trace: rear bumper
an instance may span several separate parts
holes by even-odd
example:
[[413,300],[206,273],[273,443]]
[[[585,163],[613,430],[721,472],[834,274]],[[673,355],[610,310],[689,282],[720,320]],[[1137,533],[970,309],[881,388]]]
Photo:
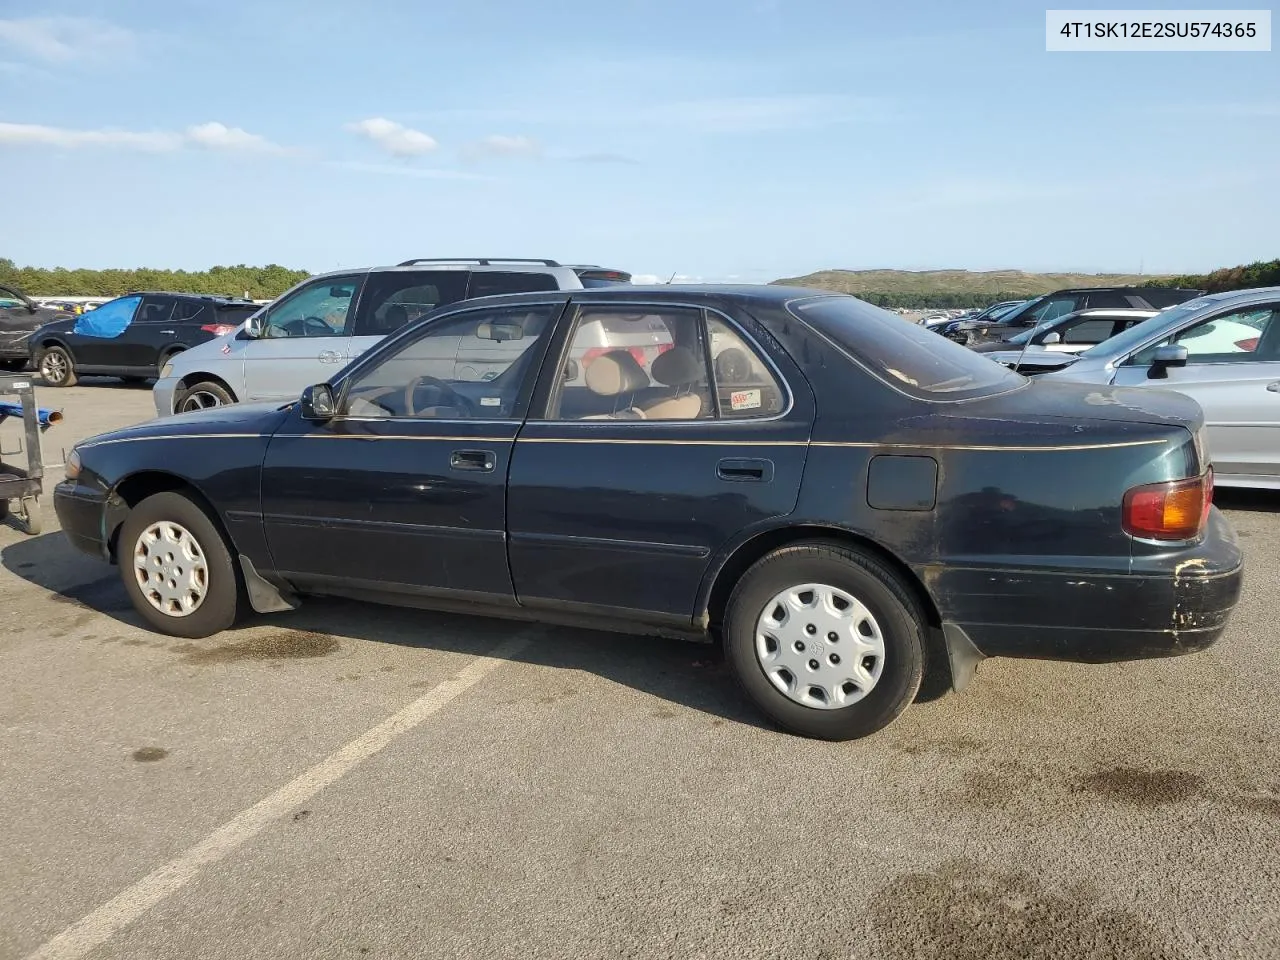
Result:
[[1205,650],[1223,635],[1240,595],[1243,578],[1243,557],[1230,525],[1215,507],[1204,540],[1198,545],[1148,557],[1135,557],[1128,571],[1062,570],[1015,568],[958,569],[940,573],[933,584],[943,619],[962,631],[983,655],[1100,663],[1173,656]]
[[72,545],[82,552],[99,559],[109,560],[110,556],[104,533],[105,498],[100,491],[69,481],[65,481],[55,486],[53,496],[54,508],[62,530]]

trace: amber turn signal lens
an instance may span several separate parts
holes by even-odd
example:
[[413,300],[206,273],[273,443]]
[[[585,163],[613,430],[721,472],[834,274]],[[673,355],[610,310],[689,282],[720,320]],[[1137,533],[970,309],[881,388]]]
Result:
[[1211,467],[1204,475],[1190,479],[1145,485],[1131,489],[1125,494],[1123,502],[1123,527],[1130,536],[1160,540],[1188,540],[1198,536],[1206,524],[1212,502],[1213,477]]

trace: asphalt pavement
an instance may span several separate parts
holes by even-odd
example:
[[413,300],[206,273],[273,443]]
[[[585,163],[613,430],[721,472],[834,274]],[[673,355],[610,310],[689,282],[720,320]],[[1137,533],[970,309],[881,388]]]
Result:
[[[1017,960],[1280,957],[1280,655],[1277,651],[1280,494],[1219,495],[1248,555],[1244,596],[1227,635],[1208,652],[1167,660],[1100,666],[988,660],[966,694],[913,705],[895,724],[867,740],[837,745],[794,738],[760,721],[710,650],[697,645],[323,600],[198,643],[153,635],[132,611],[114,569],[72,552],[48,507],[42,536],[0,530],[0,958],[403,958],[760,957]],[[50,460],[77,438],[152,416],[149,391],[104,380],[39,396],[67,416],[45,436]]]

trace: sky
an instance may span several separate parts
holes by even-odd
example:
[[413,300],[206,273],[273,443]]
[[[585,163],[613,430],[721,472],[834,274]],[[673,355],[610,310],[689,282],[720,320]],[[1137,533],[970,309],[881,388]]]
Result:
[[1189,272],[1280,256],[1280,53],[1046,53],[1044,3],[820,0],[557,0],[554,5],[505,0],[167,0],[0,0],[0,256],[37,266],[205,268],[213,264],[274,263],[316,271],[435,256],[543,257],[626,269],[641,277],[758,282],[830,268]]

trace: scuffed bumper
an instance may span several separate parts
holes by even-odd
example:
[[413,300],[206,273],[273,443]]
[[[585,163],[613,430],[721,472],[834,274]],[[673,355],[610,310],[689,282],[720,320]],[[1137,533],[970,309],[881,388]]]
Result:
[[983,655],[1062,660],[1097,663],[1175,656],[1205,649],[1219,639],[1225,631],[1240,595],[1243,581],[1243,555],[1227,520],[1214,508],[1204,540],[1195,546],[1146,557],[1135,557],[1125,570],[1089,569],[953,568],[934,571],[930,584],[944,621],[958,627]]

